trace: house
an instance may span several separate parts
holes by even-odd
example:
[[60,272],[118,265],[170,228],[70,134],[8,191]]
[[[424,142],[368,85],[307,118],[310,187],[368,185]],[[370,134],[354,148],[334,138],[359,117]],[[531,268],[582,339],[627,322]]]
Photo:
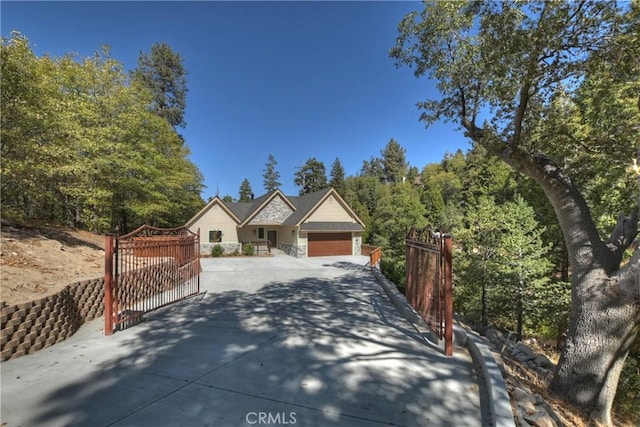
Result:
[[200,231],[200,244],[201,254],[210,254],[214,245],[221,245],[227,254],[242,249],[242,245],[247,242],[275,247],[294,257],[306,257],[336,255],[359,255],[361,251],[363,223],[335,189],[329,188],[300,196],[286,196],[278,189],[247,202],[225,202],[216,196],[199,212],[187,222],[186,226],[194,233]]

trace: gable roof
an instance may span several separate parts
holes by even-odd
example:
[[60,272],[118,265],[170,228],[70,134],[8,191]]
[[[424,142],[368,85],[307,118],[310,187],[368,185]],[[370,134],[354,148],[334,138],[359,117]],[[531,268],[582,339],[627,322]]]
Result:
[[210,201],[184,225],[189,228],[208,211],[216,204],[219,204],[224,211],[237,223],[241,223],[240,217],[237,216],[236,213],[231,210],[224,201],[223,201],[217,196],[216,196]]
[[[299,226],[316,211],[329,196],[333,196],[341,205],[357,222],[362,228],[355,227],[358,229],[364,229],[364,224],[351,208],[344,200],[334,188],[326,188],[321,190],[299,196],[285,196],[278,188],[249,202],[224,202],[217,195],[192,218],[187,222],[186,226],[189,227],[205,214],[215,204],[220,204],[227,214],[236,222],[238,227],[243,227],[276,197],[280,196],[283,200],[293,211],[290,216],[283,221],[282,225],[289,226]],[[347,227],[343,223],[340,228]]]
[[271,192],[253,200],[254,201],[247,203],[250,205],[247,214],[239,225],[241,227],[245,225],[262,210],[262,208],[269,204],[276,196],[280,196],[289,207],[295,212],[296,210],[296,206],[278,189]]
[[344,200],[335,189],[330,187],[316,192],[310,193],[294,198],[293,198],[298,205],[299,209],[286,219],[282,224],[285,225],[299,226],[307,219],[321,206],[323,202],[331,196],[333,196],[347,212],[351,216],[364,228],[364,223]]

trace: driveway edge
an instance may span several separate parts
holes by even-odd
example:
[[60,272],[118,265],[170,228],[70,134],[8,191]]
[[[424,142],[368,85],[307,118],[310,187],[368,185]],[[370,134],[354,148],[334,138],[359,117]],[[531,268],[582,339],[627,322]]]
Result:
[[[481,371],[479,375],[483,382],[482,386],[487,390],[487,405],[480,405],[483,407],[488,406],[487,414],[482,413],[483,424],[500,427],[515,427],[514,417],[505,381],[498,364],[490,350],[482,341],[478,335],[472,332],[468,332],[458,324],[454,324],[454,341],[456,345],[466,347],[474,361]],[[419,314],[407,301],[404,295],[399,292],[395,285],[388,280],[377,268],[371,266],[371,271],[391,301],[405,319],[429,332],[429,339],[444,351],[444,341],[439,340]]]

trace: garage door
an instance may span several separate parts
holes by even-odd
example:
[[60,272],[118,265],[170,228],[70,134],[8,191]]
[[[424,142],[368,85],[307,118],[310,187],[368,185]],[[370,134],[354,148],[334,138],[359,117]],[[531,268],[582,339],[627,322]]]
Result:
[[351,233],[308,233],[308,257],[320,256],[343,255],[352,255],[352,241]]

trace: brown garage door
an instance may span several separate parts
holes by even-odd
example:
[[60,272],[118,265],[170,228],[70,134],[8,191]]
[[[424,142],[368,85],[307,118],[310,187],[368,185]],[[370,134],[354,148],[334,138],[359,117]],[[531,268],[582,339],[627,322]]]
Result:
[[317,256],[346,255],[352,255],[352,240],[351,233],[309,233],[308,238],[308,256],[312,257]]

